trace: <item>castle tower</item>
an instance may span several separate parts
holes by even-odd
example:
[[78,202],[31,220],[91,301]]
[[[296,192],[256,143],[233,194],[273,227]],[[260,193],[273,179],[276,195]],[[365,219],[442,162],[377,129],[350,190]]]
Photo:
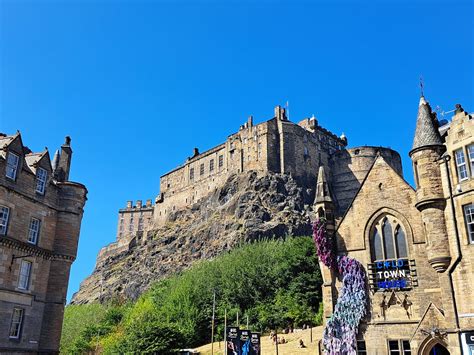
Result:
[[440,159],[445,150],[441,137],[438,130],[438,126],[435,114],[433,114],[429,104],[422,95],[420,99],[415,136],[412,149],[409,154],[412,159],[415,177],[416,187],[416,208],[421,212],[427,240],[428,261],[435,270],[440,273],[444,272],[450,264],[451,258],[444,214],[446,202],[443,196],[443,191],[441,177]]

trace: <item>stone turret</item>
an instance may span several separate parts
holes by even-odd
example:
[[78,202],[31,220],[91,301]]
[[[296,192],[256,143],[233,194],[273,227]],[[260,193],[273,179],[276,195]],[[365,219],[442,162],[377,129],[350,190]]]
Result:
[[409,154],[413,163],[416,185],[416,207],[421,212],[427,240],[428,261],[435,270],[441,273],[445,271],[450,264],[451,258],[444,214],[446,203],[443,194],[441,175],[440,160],[445,148],[438,130],[438,123],[435,116],[432,112],[429,104],[422,95],[419,105],[416,130],[412,149]]
[[316,212],[317,210],[318,217],[323,217],[329,220],[333,220],[333,200],[332,200],[328,185],[324,166],[320,166],[318,173],[314,205]]
[[[324,166],[320,166],[318,172],[315,197],[313,205],[313,208],[318,218],[324,218],[326,221],[326,230],[328,237],[333,239],[335,246],[336,242],[335,235],[334,204],[326,177],[326,174]],[[334,271],[327,267],[320,261],[320,268],[323,280],[323,287],[322,289],[324,302],[323,303],[325,316],[333,313],[336,299],[335,285],[333,281],[336,279]]]

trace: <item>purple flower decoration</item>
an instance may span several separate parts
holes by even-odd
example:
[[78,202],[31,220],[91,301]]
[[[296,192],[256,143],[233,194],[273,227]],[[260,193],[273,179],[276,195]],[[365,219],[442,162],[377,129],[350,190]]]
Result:
[[340,256],[336,258],[333,241],[327,235],[324,221],[318,219],[313,225],[313,237],[316,247],[319,260],[326,266],[337,273],[342,279],[342,287],[333,313],[331,317],[327,322],[323,337],[323,342],[325,349],[325,353],[329,355],[341,354],[356,355],[356,338],[361,320],[366,314],[367,296],[366,276],[365,271],[361,263],[355,259],[345,256]]

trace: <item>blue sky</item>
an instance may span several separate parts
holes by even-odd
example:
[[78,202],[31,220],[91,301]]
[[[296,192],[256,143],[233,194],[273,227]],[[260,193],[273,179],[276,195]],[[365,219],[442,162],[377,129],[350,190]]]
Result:
[[383,145],[398,150],[403,157],[406,180],[413,181],[408,154],[412,142],[419,96],[419,76],[424,75],[425,95],[432,105],[449,112],[459,102],[469,111],[474,111],[474,38],[473,3],[469,1],[343,1],[310,2],[250,1],[239,2],[211,1],[97,1],[53,2],[0,0],[0,130],[10,134],[20,129],[25,144],[37,152],[47,146],[53,151],[62,144],[65,135],[71,135],[74,153],[71,178],[87,185],[89,193],[83,221],[78,256],[72,268],[68,299],[93,268],[98,250],[115,239],[117,212],[129,200],[155,198],[159,189],[159,176],[184,161],[195,146],[203,150],[221,142],[252,114],[257,122],[271,118],[274,105],[290,102],[290,119],[296,121],[315,114],[320,124],[338,134],[345,132],[351,145]]

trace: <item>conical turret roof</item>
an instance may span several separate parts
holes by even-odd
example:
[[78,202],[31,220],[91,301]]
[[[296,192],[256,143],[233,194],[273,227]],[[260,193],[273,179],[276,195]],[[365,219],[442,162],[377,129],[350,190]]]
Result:
[[327,202],[332,202],[332,200],[327,182],[326,177],[324,166],[320,166],[319,168],[317,182],[316,190],[315,199],[314,203]]
[[416,129],[412,149],[412,151],[418,148],[427,146],[431,146],[442,145],[442,140],[438,130],[438,126],[433,114],[430,106],[423,96],[420,99],[418,112]]

